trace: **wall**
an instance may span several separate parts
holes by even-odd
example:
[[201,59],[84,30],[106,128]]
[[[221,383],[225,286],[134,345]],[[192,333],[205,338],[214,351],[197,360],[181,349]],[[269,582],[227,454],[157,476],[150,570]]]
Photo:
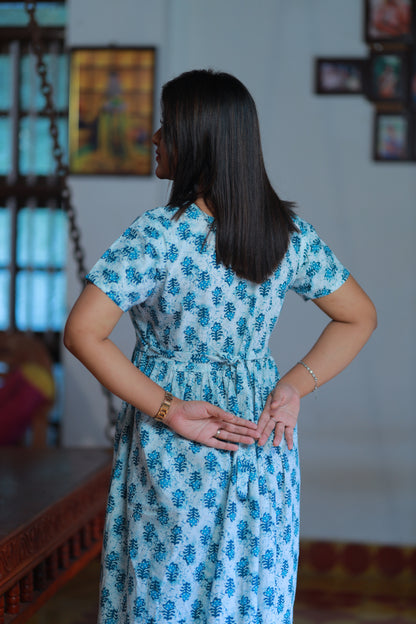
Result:
[[[272,181],[283,198],[296,200],[300,214],[311,221],[372,297],[379,311],[379,328],[363,351],[342,375],[303,401],[299,424],[303,475],[302,498],[302,533],[303,537],[391,543],[414,543],[416,538],[416,503],[413,484],[416,473],[414,446],[416,435],[412,399],[415,348],[414,317],[415,304],[414,251],[416,177],[414,164],[376,164],[371,161],[372,107],[361,97],[316,97],[312,92],[312,72],[314,56],[364,56],[368,52],[362,40],[362,0],[258,0],[120,0],[115,10],[111,0],[70,1],[69,45],[149,44],[158,46],[158,85],[185,69],[208,66],[233,72],[248,86],[258,105],[266,164]],[[154,178],[140,179],[72,178],[89,267],[115,237],[143,210],[165,202],[168,187]],[[95,380],[69,355],[65,357],[67,386],[64,440],[67,445],[104,445],[105,407]],[[303,355],[315,339],[326,321],[314,305],[290,295],[277,332],[272,337],[272,350],[282,372]],[[114,334],[119,345],[130,355],[133,335],[125,318]],[[68,298],[71,305],[79,290],[70,268]]]

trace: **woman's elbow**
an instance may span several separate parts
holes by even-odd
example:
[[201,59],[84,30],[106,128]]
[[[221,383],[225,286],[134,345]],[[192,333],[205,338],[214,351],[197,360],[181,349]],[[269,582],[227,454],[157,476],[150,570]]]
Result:
[[67,321],[64,330],[63,339],[63,343],[66,348],[73,354],[76,349],[76,333],[70,321]]
[[368,298],[367,310],[366,308],[365,318],[363,320],[370,336],[375,329],[376,329],[378,324],[377,311],[372,301]]

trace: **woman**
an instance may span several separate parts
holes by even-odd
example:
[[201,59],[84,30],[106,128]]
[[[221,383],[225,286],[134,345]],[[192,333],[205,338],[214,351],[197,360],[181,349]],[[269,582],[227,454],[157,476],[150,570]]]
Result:
[[[351,361],[370,336],[376,322],[373,304],[308,223],[294,216],[291,205],[280,200],[269,183],[263,163],[255,104],[245,87],[231,75],[202,70],[185,73],[165,85],[162,94],[163,123],[152,139],[156,147],[157,177],[173,180],[168,206],[150,210],[137,219],[105,253],[87,277],[89,283],[73,308],[65,331],[65,344],[101,382],[125,401],[117,424],[113,477],[108,503],[103,555],[100,623],[248,624],[291,623],[297,571],[299,520],[299,470],[296,427],[300,398],[332,378]],[[310,352],[281,379],[267,345],[289,287],[314,302],[332,319]],[[108,337],[125,310],[129,310],[138,337],[131,364]]]

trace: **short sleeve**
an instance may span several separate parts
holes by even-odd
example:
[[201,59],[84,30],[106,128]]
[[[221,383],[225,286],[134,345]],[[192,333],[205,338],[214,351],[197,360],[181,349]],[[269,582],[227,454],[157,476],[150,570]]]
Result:
[[162,270],[164,243],[164,237],[157,220],[151,217],[149,211],[134,221],[132,225],[109,247],[87,275],[86,280],[99,288],[124,311],[129,310],[132,306],[140,304],[152,295],[159,281],[163,279]]
[[297,270],[290,288],[300,295],[306,300],[319,298],[335,291],[348,279],[349,272],[341,263],[332,251],[319,236],[312,225],[297,217],[295,221],[299,231],[293,234],[291,242],[298,256],[298,263]]

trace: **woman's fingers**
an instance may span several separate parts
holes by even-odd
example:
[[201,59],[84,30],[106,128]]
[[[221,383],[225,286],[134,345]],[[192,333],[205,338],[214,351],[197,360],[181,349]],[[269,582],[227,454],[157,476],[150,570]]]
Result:
[[239,433],[235,433],[231,432],[226,429],[219,429],[220,433],[214,437],[221,440],[238,444],[244,444],[248,445],[252,444],[257,440],[250,434]]
[[227,443],[215,438],[213,438],[207,445],[218,449],[230,451],[234,451],[238,450],[239,446],[237,444]]
[[237,416],[228,412],[226,412],[220,408],[215,408],[215,410],[211,411],[211,415],[221,419],[223,421],[230,424],[250,429],[257,430],[257,424],[253,422]]
[[287,445],[289,450],[292,450],[293,448],[293,435],[294,429],[290,427],[286,427],[285,429],[285,433],[284,433]]

